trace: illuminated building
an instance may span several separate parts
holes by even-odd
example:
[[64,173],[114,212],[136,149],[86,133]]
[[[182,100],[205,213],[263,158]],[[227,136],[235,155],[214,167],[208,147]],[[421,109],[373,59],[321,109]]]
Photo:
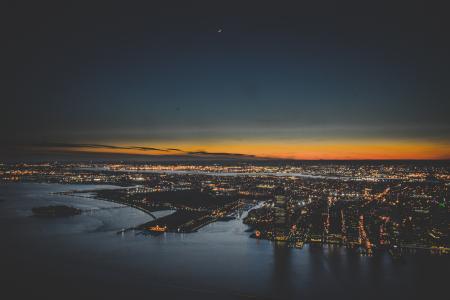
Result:
[[277,195],[276,197],[275,195],[275,206],[274,208],[275,218],[274,222],[275,226],[283,227],[286,225],[287,221],[287,214],[286,212],[287,208],[286,197],[281,195]]

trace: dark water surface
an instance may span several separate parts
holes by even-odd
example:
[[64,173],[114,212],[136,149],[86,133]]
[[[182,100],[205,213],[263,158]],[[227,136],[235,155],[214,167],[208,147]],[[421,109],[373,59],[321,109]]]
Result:
[[[1,265],[1,294],[7,296],[2,299],[89,299],[93,298],[110,299],[328,299],[428,299],[448,292],[449,257],[421,255],[407,258],[404,262],[394,262],[388,254],[382,254],[372,257],[366,257],[340,247],[305,247],[301,250],[288,248],[270,242],[251,239],[241,219],[210,224],[196,233],[186,234],[165,234],[157,237],[145,236],[131,231],[117,235],[118,230],[147,222],[152,218],[138,210],[107,202],[93,199],[50,194],[61,191],[101,188],[106,186],[14,183],[0,185]],[[31,217],[31,207],[57,204],[69,205],[85,210],[83,214],[72,217],[47,219]]]

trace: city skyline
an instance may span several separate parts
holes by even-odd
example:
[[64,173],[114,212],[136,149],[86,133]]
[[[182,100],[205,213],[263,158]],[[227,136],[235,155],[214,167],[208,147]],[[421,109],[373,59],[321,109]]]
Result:
[[[427,296],[440,297],[445,295],[450,250],[448,226],[450,173],[448,161],[322,161],[237,161],[143,162],[107,161],[103,154],[104,162],[70,162],[0,163],[0,223],[6,228],[3,239],[6,246],[0,249],[5,285],[4,294],[24,299],[43,295],[48,299],[59,299],[73,289],[72,296],[100,295],[109,299],[123,299],[123,295],[161,299],[297,299],[305,295],[307,299],[340,299],[357,298],[364,294],[366,299],[422,299]],[[20,289],[25,282],[29,288]]]
[[450,259],[450,63],[449,14],[446,5],[432,1],[344,1],[340,0],[292,1],[239,0],[45,1],[6,1],[2,6],[0,117],[0,224],[2,231],[0,254],[2,299],[191,299],[200,300],[259,299],[274,300],[305,299],[446,299]]

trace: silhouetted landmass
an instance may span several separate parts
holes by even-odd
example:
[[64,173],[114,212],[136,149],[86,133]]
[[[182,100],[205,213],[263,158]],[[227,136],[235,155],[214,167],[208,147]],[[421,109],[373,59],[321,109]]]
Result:
[[155,211],[169,209],[187,208],[194,209],[216,209],[221,207],[236,200],[236,197],[214,195],[210,193],[198,191],[199,190],[177,191],[154,192],[132,193],[123,189],[119,189],[117,190],[105,190],[95,191],[98,198],[121,203],[128,205],[132,204],[143,208],[150,211]]
[[34,216],[41,217],[64,217],[77,215],[81,213],[81,210],[80,210],[76,208],[63,205],[57,205],[53,206],[36,207],[32,209]]

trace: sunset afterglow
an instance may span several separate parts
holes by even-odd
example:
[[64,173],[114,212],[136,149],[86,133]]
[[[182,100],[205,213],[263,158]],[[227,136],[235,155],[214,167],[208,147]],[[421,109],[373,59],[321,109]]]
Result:
[[303,142],[279,144],[272,143],[269,141],[259,141],[252,143],[243,143],[221,142],[198,144],[183,143],[174,145],[170,144],[155,144],[149,145],[143,144],[139,144],[140,147],[152,147],[160,149],[171,149],[169,150],[153,150],[125,149],[136,147],[128,144],[113,144],[116,149],[101,147],[88,147],[84,146],[74,147],[57,147],[49,148],[50,151],[71,151],[89,153],[108,153],[138,155],[185,155],[187,154],[200,156],[205,155],[233,155],[254,156],[258,158],[285,159],[314,160],[357,160],[378,159],[382,160],[387,159],[448,159],[450,156],[450,145],[447,143],[407,141],[400,142],[384,141],[353,141],[331,142]]

